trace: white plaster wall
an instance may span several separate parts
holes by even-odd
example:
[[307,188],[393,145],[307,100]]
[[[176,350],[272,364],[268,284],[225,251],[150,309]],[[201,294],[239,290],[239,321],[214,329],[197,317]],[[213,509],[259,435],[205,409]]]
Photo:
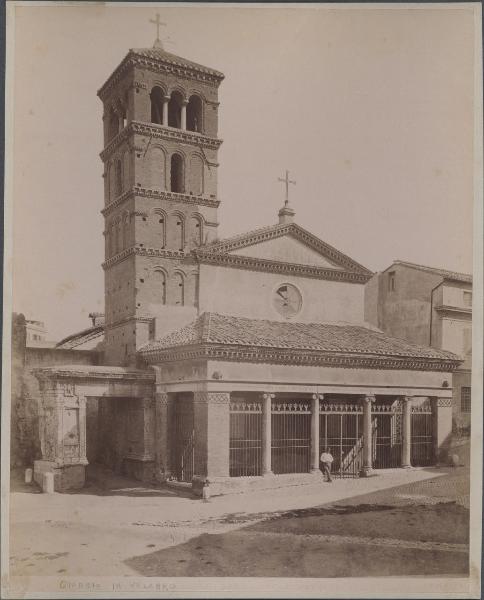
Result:
[[247,247],[235,250],[229,253],[240,255],[292,263],[310,265],[342,270],[343,269],[323,257],[317,252],[298,240],[290,237],[280,237]]
[[364,320],[364,285],[330,281],[260,272],[210,265],[200,265],[200,284],[199,313],[207,311],[243,317],[285,321],[273,306],[273,295],[278,286],[285,283],[293,284],[300,290],[303,299],[301,312],[290,320],[300,322],[330,322],[339,321],[362,324]]
[[463,320],[443,318],[442,321],[442,341],[441,348],[453,352],[463,357],[464,355],[464,330],[472,330],[472,325],[470,320]]
[[471,292],[471,286],[466,286],[464,289],[462,286],[458,287],[456,286],[444,285],[442,293],[442,303],[447,306],[466,307],[464,300],[464,291]]

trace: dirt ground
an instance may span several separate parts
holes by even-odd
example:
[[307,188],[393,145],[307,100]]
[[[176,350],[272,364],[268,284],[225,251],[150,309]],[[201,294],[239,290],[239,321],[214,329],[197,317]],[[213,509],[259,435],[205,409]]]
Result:
[[[245,520],[249,525],[236,531],[212,535],[204,534],[174,548],[157,551],[131,559],[127,563],[142,576],[177,576],[346,577],[424,575],[468,575],[469,509],[456,502],[468,493],[468,480],[465,469],[455,469],[443,477],[380,491],[338,502],[328,506],[289,511],[275,515],[246,515]],[[226,518],[228,522],[237,520],[236,516]],[[245,518],[238,516],[239,524]],[[449,499],[450,492],[455,498]]]
[[364,480],[337,480],[332,484],[297,486],[278,490],[214,498],[207,504],[188,493],[167,488],[152,488],[119,477],[103,487],[92,484],[77,494],[41,494],[32,486],[17,484],[11,495],[11,576],[18,577],[46,575],[79,576],[199,576],[336,577],[398,575],[466,575],[468,571],[469,476],[467,468],[395,470]]

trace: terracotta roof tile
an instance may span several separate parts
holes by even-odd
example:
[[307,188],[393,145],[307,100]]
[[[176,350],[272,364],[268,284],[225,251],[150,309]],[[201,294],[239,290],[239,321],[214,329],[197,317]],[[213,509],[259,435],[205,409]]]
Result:
[[153,352],[195,345],[219,345],[316,351],[332,353],[345,353],[363,355],[373,355],[415,358],[425,358],[437,360],[460,360],[454,353],[416,345],[401,339],[393,338],[363,326],[338,324],[282,322],[230,316],[213,313],[203,313],[196,321],[158,340],[143,346],[140,350],[141,355],[147,355]]

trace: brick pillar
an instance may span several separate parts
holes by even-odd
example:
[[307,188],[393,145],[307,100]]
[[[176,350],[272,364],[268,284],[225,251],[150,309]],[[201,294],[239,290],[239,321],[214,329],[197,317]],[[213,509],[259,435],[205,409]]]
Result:
[[168,126],[168,105],[170,98],[170,96],[165,96],[163,97],[162,118],[162,123],[164,126]]
[[411,468],[411,423],[412,401],[412,397],[401,397],[403,411],[402,412],[402,445],[401,468]]
[[319,425],[319,409],[320,395],[316,394],[313,394],[311,402],[311,467],[310,469],[311,473],[322,473],[319,467],[320,461],[320,453],[319,440],[320,436]]
[[375,400],[375,396],[365,396],[363,400],[363,467],[361,475],[366,477],[372,475],[372,429],[371,406]]
[[172,402],[171,394],[164,392],[157,392],[155,396],[155,465],[156,471],[155,476],[160,482],[165,481],[170,478],[171,473],[170,441],[169,437],[171,416]]
[[273,474],[272,469],[272,435],[271,426],[272,404],[272,399],[275,394],[265,393],[262,396],[262,476],[268,476]]
[[194,392],[195,453],[195,477],[199,479],[211,479],[219,477],[229,477],[230,396],[230,392]]
[[447,461],[448,446],[452,431],[452,398],[448,397],[431,397],[433,420],[434,453],[437,464]]

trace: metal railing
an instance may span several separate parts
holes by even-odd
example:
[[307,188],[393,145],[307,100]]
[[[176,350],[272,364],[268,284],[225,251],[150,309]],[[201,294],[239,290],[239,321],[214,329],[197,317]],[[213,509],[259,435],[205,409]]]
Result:
[[311,427],[311,412],[309,403],[298,401],[292,402],[276,402],[272,404],[271,424],[272,432],[272,469],[274,474],[295,473],[307,473],[310,469]]
[[261,475],[262,469],[262,407],[260,403],[254,402],[236,401],[230,403],[230,430],[229,453],[229,473],[231,477],[252,476],[257,476]]

